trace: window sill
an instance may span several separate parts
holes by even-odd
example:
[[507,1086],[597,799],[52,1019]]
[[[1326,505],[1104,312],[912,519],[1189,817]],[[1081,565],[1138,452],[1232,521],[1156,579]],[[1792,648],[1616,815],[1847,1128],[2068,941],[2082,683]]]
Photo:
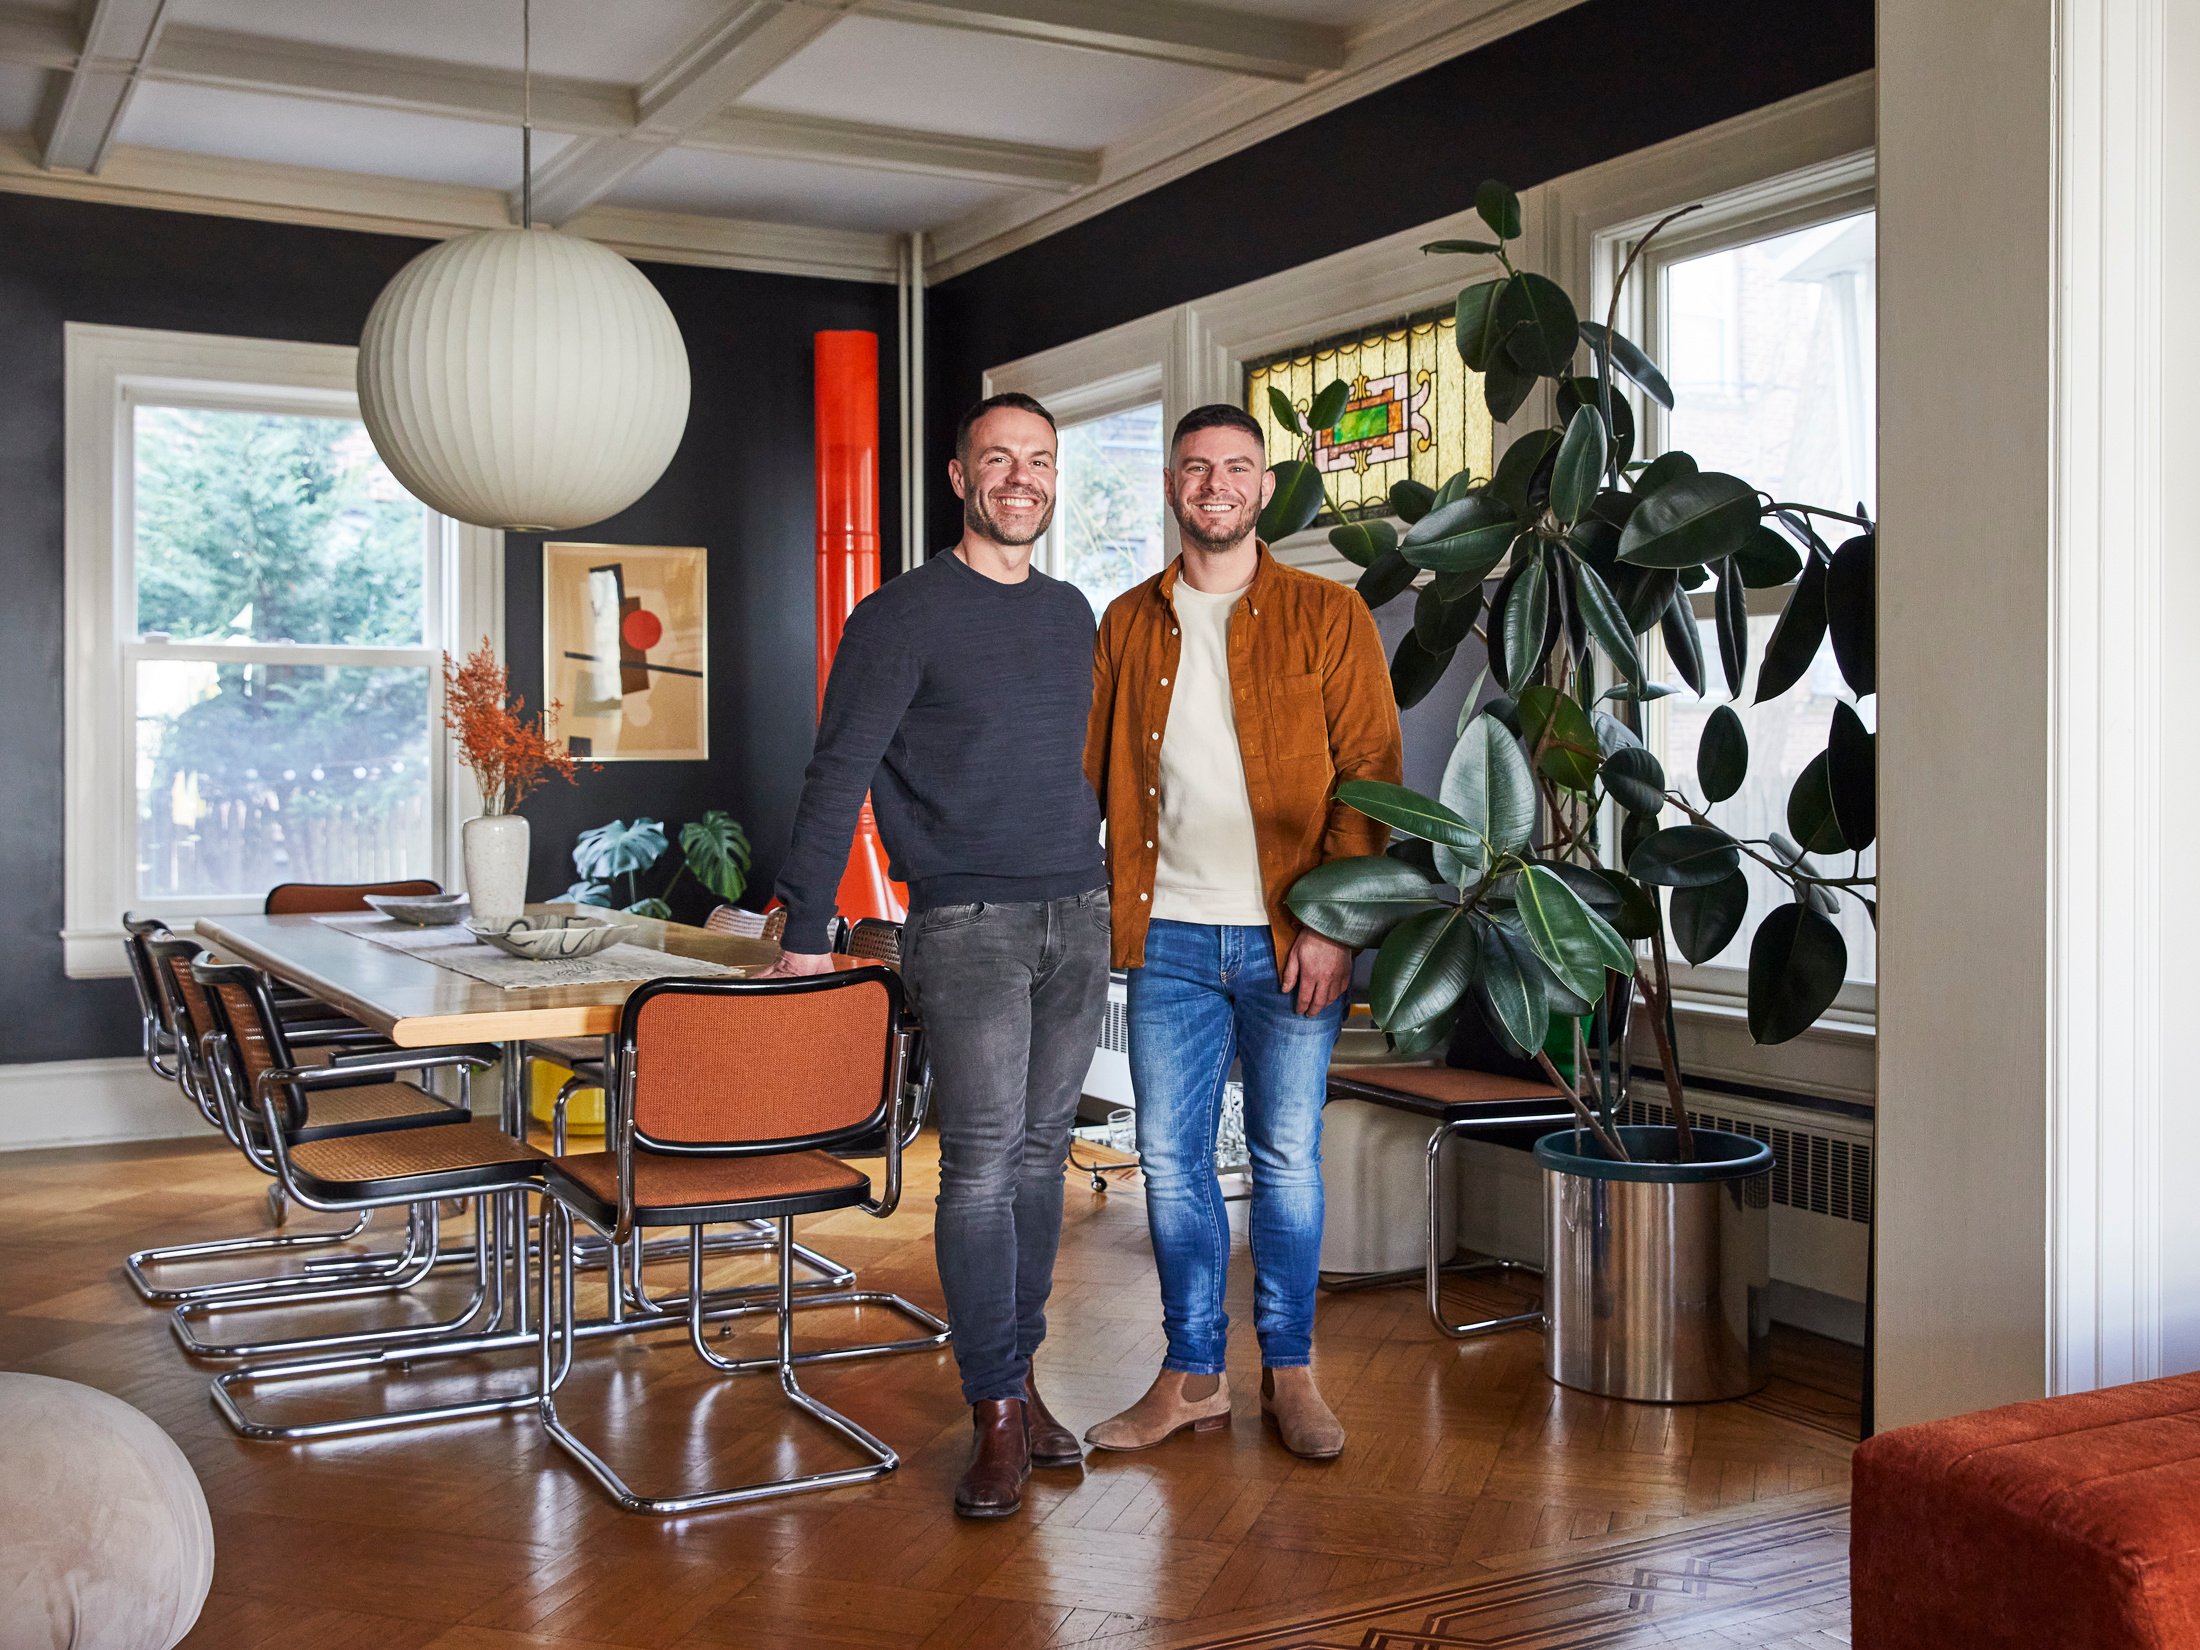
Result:
[[126,932],[118,926],[104,929],[65,929],[60,932],[63,948],[64,975],[72,979],[93,979],[127,977],[131,971],[123,948]]
[[[1876,1026],[1870,1013],[1838,1009],[1787,1043],[1768,1046],[1756,1044],[1749,1034],[1746,1010],[1738,1001],[1700,998],[1675,1000],[1681,1066],[1689,1080],[1710,1080],[1753,1088],[1804,1094],[1870,1108],[1876,1101]],[[1637,1032],[1636,1062],[1655,1066],[1655,1044],[1645,1032]]]

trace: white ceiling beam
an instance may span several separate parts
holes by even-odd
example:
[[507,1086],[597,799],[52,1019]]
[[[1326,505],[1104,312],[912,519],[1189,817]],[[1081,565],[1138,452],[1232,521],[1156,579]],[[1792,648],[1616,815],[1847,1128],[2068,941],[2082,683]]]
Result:
[[790,159],[1071,193],[1098,180],[1101,162],[1098,152],[1012,143],[736,107],[687,132],[682,148]]
[[44,167],[97,173],[114,143],[142,66],[159,39],[166,12],[166,0],[95,0],[86,22],[82,50],[38,132]]
[[1241,76],[1302,84],[1346,64],[1348,42],[1342,30],[1178,0],[857,0],[853,9],[860,14],[928,25],[957,28],[1214,69]]
[[780,0],[738,0],[717,23],[697,38],[637,92],[637,124],[630,134],[581,140],[568,145],[544,168],[533,189],[534,214],[549,223],[563,223],[602,198],[626,176],[727,109],[735,100],[844,16],[846,0],[817,0],[804,4],[785,4]]
[[[521,75],[512,71],[177,24],[167,29],[142,73],[145,79],[219,89],[303,98],[514,126],[520,122],[523,104]],[[538,129],[585,136],[616,135],[631,131],[638,117],[634,92],[623,84],[537,74],[533,86],[533,116]],[[6,17],[0,14],[0,57],[10,57]]]
[[[180,25],[167,26],[139,74],[141,80],[342,104],[491,124],[516,125],[523,109],[520,77],[504,70]],[[1093,151],[969,138],[942,133],[735,107],[707,119],[680,139],[683,147],[997,184],[1062,193],[1089,185],[1100,176],[1100,156]],[[537,128],[584,138],[634,137],[641,120],[634,89],[610,82],[537,75],[532,104]],[[0,6],[0,61],[67,69],[78,57],[73,31],[52,14]]]

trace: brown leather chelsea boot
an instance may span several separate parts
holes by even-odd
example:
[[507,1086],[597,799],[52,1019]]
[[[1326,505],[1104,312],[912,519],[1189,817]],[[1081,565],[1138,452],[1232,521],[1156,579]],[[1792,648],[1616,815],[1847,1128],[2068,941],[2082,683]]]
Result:
[[1034,1375],[1027,1370],[1023,1389],[1030,1463],[1036,1467],[1063,1467],[1083,1464],[1083,1451],[1074,1434],[1051,1414],[1036,1387]]
[[981,1401],[973,1406],[974,1455],[954,1493],[955,1512],[969,1518],[995,1518],[1009,1516],[1021,1508],[1021,1490],[1029,1475],[1030,1460],[1025,1403],[1022,1398]]

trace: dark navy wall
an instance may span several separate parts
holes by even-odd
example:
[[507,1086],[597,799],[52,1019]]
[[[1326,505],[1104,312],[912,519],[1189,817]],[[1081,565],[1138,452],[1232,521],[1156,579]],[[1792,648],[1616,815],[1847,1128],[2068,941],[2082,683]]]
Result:
[[[352,344],[381,285],[426,243],[400,238],[0,194],[0,682],[0,846],[13,897],[0,904],[0,1063],[116,1055],[134,1050],[134,1010],[126,980],[69,981],[61,963],[63,839],[63,323],[73,321]],[[857,327],[882,334],[882,406],[895,406],[892,287],[665,265],[643,266],[679,318],[690,353],[695,398],[686,437],[667,475],[628,512],[574,534],[611,542],[701,544],[710,548],[711,758],[707,763],[619,763],[529,799],[536,851],[530,891],[544,897],[571,881],[568,853],[579,828],[642,811],[679,822],[721,805],[746,824],[758,848],[758,879],[767,889],[789,828],[814,729],[811,333]],[[540,541],[513,536],[507,547],[507,650],[516,686],[540,705]],[[884,496],[899,487],[888,439]]]

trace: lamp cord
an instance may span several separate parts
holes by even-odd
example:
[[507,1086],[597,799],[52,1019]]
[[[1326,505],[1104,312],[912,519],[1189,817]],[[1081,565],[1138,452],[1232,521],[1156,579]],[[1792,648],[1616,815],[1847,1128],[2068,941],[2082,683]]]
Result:
[[521,228],[531,228],[531,162],[532,140],[531,97],[531,0],[522,0],[523,76],[523,108],[522,149],[523,167]]

